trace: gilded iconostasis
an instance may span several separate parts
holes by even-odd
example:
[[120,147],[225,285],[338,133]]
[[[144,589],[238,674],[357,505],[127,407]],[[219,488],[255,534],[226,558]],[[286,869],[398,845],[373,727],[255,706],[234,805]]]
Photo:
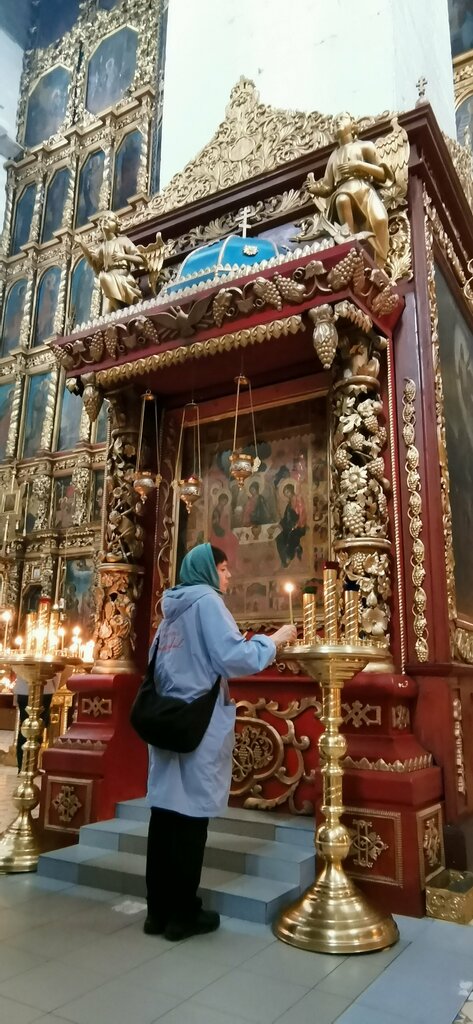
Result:
[[[107,423],[107,402],[92,428],[78,396],[68,391],[48,345],[55,336],[70,332],[101,313],[101,294],[92,269],[83,256],[79,241],[90,242],[99,213],[111,208],[120,215],[134,210],[157,186],[158,168],[152,154],[158,151],[161,116],[160,103],[167,3],[156,0],[85,0],[81,3],[52,0],[39,6],[30,49],[25,54],[17,128],[22,154],[9,164],[6,220],[1,242],[0,309],[0,488],[15,495],[15,512],[0,514],[5,524],[0,559],[0,574],[5,580],[6,603],[25,612],[38,596],[38,568],[44,593],[63,601],[70,622],[90,628],[96,553],[99,549]],[[21,573],[8,571],[13,563],[22,565]]]

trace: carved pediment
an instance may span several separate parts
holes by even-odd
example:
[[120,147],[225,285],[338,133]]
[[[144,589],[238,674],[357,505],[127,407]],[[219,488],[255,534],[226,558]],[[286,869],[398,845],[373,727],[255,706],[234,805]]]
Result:
[[[164,213],[248,180],[333,142],[333,117],[316,112],[304,112],[277,109],[259,102],[259,94],[253,82],[242,77],[231,91],[226,117],[211,140],[183,170],[174,176],[162,192],[154,196],[147,205],[146,216]],[[384,114],[377,118],[365,118],[357,122],[360,130],[384,118]]]

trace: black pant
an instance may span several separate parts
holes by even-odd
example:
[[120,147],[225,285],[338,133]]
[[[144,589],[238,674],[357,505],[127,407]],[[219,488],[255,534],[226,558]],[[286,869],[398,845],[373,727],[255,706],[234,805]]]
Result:
[[[21,726],[28,716],[26,710],[28,702],[28,696],[25,694],[18,694],[16,699],[19,711],[20,728],[18,734],[16,751],[18,770],[20,772],[22,768],[23,752],[22,748],[26,740],[21,731]],[[40,716],[43,722],[45,730],[48,727],[50,719],[50,709],[52,698],[52,694],[43,694],[43,705]]]
[[187,923],[195,918],[201,908],[202,902],[196,895],[200,882],[209,819],[186,816],[173,811],[152,807],[148,835],[146,875],[148,914],[154,919],[165,924],[169,922]]

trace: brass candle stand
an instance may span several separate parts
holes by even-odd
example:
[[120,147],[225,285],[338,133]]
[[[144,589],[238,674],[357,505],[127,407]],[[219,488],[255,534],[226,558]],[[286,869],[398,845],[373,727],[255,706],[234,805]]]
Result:
[[[322,867],[314,884],[293,904],[284,911],[273,926],[274,933],[281,940],[296,947],[316,952],[343,954],[380,950],[395,943],[399,937],[398,929],[391,916],[378,911],[357,888],[346,874],[342,863],[350,852],[351,840],[349,830],[340,821],[344,811],[342,785],[344,771],[340,762],[346,752],[346,740],[340,732],[341,715],[341,694],[344,683],[370,662],[386,661],[386,648],[358,638],[358,593],[345,592],[345,634],[339,641],[337,615],[332,603],[339,601],[331,580],[324,578],[325,606],[328,593],[332,606],[324,608],[326,620],[330,623],[330,638],[288,645],[282,652],[282,657],[299,663],[303,670],[320,683],[322,692],[322,722],[325,729],[318,742],[323,786],[322,812],[324,819],[315,832],[316,852]],[[324,577],[335,570],[330,568],[324,571]]]
[[23,749],[23,764],[17,787],[13,795],[13,802],[18,811],[17,815],[0,838],[0,874],[35,871],[41,851],[41,844],[37,821],[32,816],[32,812],[39,802],[40,791],[34,780],[38,774],[38,762],[43,726],[40,716],[43,702],[43,692],[46,681],[72,661],[77,663],[77,659],[72,659],[66,654],[27,654],[19,655],[13,653],[5,658],[11,667],[29,683],[27,713],[28,717],[23,724],[22,731],[26,739]]

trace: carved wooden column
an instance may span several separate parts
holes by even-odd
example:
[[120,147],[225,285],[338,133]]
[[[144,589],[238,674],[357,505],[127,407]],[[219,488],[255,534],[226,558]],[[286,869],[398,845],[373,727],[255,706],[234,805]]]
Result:
[[136,605],[142,590],[143,566],[139,564],[143,551],[143,529],[139,522],[144,508],[133,487],[140,414],[139,399],[132,389],[109,394],[111,417],[110,443],[107,454],[106,475],[107,510],[104,534],[103,561],[99,569],[99,586],[97,590],[96,632],[96,660],[94,669],[98,672],[131,672],[134,668],[135,629],[134,624]]
[[391,580],[388,499],[391,489],[384,464],[387,436],[379,384],[380,350],[386,346],[383,339],[354,330],[340,336],[338,369],[332,396],[333,437],[332,480],[332,507],[334,527],[334,548],[343,576],[356,582],[360,589],[360,628],[364,636],[389,643]]

